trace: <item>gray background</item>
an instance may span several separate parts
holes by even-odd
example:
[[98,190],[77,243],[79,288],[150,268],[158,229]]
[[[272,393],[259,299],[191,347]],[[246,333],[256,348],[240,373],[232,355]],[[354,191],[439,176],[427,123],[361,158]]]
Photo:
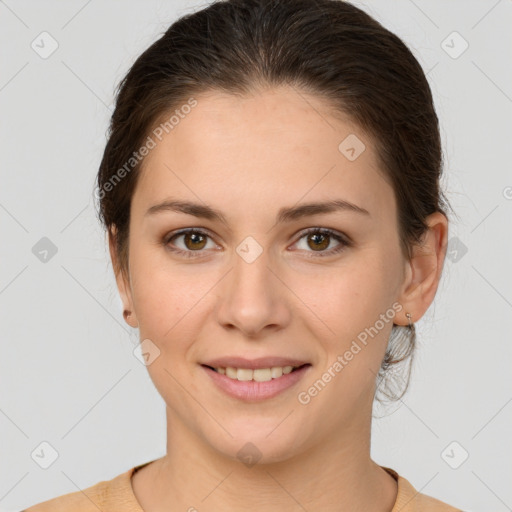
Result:
[[[11,511],[106,480],[165,453],[165,409],[142,364],[134,355],[138,334],[124,323],[104,236],[95,215],[92,197],[93,183],[102,152],[115,86],[136,58],[177,17],[207,4],[181,1],[18,1],[0,1],[0,106],[1,110],[0,269],[1,356],[0,361],[0,511]],[[372,440],[372,457],[379,463],[395,469],[421,491],[469,511],[512,511],[512,389],[510,375],[512,356],[512,272],[509,259],[512,253],[512,154],[512,0],[452,1],[354,1],[407,42],[428,74],[442,127],[446,176],[443,185],[460,219],[452,219],[448,260],[436,300],[418,326],[419,344],[410,390],[401,401],[386,410],[376,409]],[[44,262],[33,248],[45,236],[59,249]],[[44,59],[31,48],[32,41],[48,52],[51,40],[40,41],[45,30],[59,43],[56,52]],[[58,459],[46,469],[40,467],[51,454],[44,441],[58,451]],[[459,56],[464,41],[451,33],[458,32],[470,46]]]

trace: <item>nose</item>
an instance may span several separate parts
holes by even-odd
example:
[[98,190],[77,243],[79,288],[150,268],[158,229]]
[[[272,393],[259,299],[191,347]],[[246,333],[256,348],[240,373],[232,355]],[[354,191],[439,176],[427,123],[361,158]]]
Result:
[[225,329],[238,329],[245,336],[251,338],[260,337],[263,332],[283,329],[291,320],[291,311],[288,303],[289,293],[278,272],[271,267],[267,252],[263,251],[256,259],[245,258],[236,253],[233,258],[233,267],[226,277],[219,295],[219,303],[217,309],[217,320]]

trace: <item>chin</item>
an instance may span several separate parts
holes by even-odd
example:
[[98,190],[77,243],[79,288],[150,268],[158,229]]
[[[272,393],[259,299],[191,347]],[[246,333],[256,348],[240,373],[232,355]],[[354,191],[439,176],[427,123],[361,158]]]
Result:
[[233,437],[226,434],[214,439],[207,437],[205,439],[215,451],[229,459],[239,461],[248,467],[252,467],[256,464],[260,465],[284,462],[299,454],[301,444],[299,428],[295,431],[289,424],[286,428],[278,423],[283,419],[269,421],[268,417],[266,420],[252,421],[248,428],[244,428],[243,422],[247,426],[247,420],[236,425],[226,425],[227,429]]

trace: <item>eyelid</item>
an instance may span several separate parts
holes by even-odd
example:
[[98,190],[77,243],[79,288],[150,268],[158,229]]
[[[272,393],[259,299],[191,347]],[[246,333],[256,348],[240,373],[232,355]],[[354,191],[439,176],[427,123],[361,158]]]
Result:
[[[353,246],[353,241],[344,233],[331,228],[318,226],[314,226],[303,229],[297,233],[295,242],[293,242],[292,246],[296,244],[304,237],[311,233],[318,233],[326,235],[337,240],[339,245],[331,249],[323,251],[306,251],[309,255],[306,257],[325,257],[334,255],[340,253],[345,249]],[[217,245],[219,245],[216,241],[214,236],[211,231],[206,228],[193,227],[189,227],[173,231],[163,237],[162,244],[168,248],[171,240],[185,234],[192,233],[196,233],[208,237]],[[186,257],[194,257],[193,254],[197,252],[199,254],[209,252],[205,250],[200,250],[194,251],[175,248],[168,249],[173,253],[186,255]]]
[[328,250],[320,251],[306,251],[307,257],[310,258],[327,257],[336,255],[342,252],[346,249],[354,245],[350,237],[339,231],[331,228],[317,226],[304,229],[298,233],[296,241],[292,245],[296,244],[304,237],[311,233],[318,233],[326,235],[337,240],[340,243],[335,247]]
[[216,236],[210,231],[206,228],[192,227],[187,227],[189,228],[184,228],[172,231],[168,233],[164,236],[164,240],[168,242],[173,238],[183,234],[187,234],[192,232],[201,234],[209,237],[214,240]]
[[337,237],[343,240],[347,244],[352,242],[350,238],[342,232],[335,229],[326,227],[318,226],[314,226],[312,227],[306,228],[298,232],[297,236],[297,240],[300,240],[304,236],[312,232],[316,233],[317,232],[330,235],[334,237]]
[[[209,238],[218,246],[215,235],[210,231],[206,228],[199,228],[191,227],[189,228],[184,228],[173,231],[165,235],[163,239],[162,243],[167,246],[171,240],[180,236],[185,235],[191,233],[196,233],[205,236]],[[184,251],[181,249],[176,249],[175,253],[180,251],[193,253],[194,252],[205,252],[204,250],[198,251]]]

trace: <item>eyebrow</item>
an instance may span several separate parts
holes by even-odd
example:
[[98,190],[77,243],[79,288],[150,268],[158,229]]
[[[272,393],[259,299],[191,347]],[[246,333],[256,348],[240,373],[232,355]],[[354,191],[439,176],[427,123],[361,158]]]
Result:
[[[281,208],[277,215],[277,223],[290,222],[304,217],[341,211],[353,212],[371,217],[369,211],[352,203],[342,199],[336,199],[325,202],[313,202],[302,204],[298,206],[288,207]],[[152,206],[146,211],[145,216],[148,216],[163,212],[171,211],[186,214],[213,221],[217,220],[223,223],[227,224],[226,219],[222,212],[204,204],[194,203],[189,201],[175,200],[166,200]]]

